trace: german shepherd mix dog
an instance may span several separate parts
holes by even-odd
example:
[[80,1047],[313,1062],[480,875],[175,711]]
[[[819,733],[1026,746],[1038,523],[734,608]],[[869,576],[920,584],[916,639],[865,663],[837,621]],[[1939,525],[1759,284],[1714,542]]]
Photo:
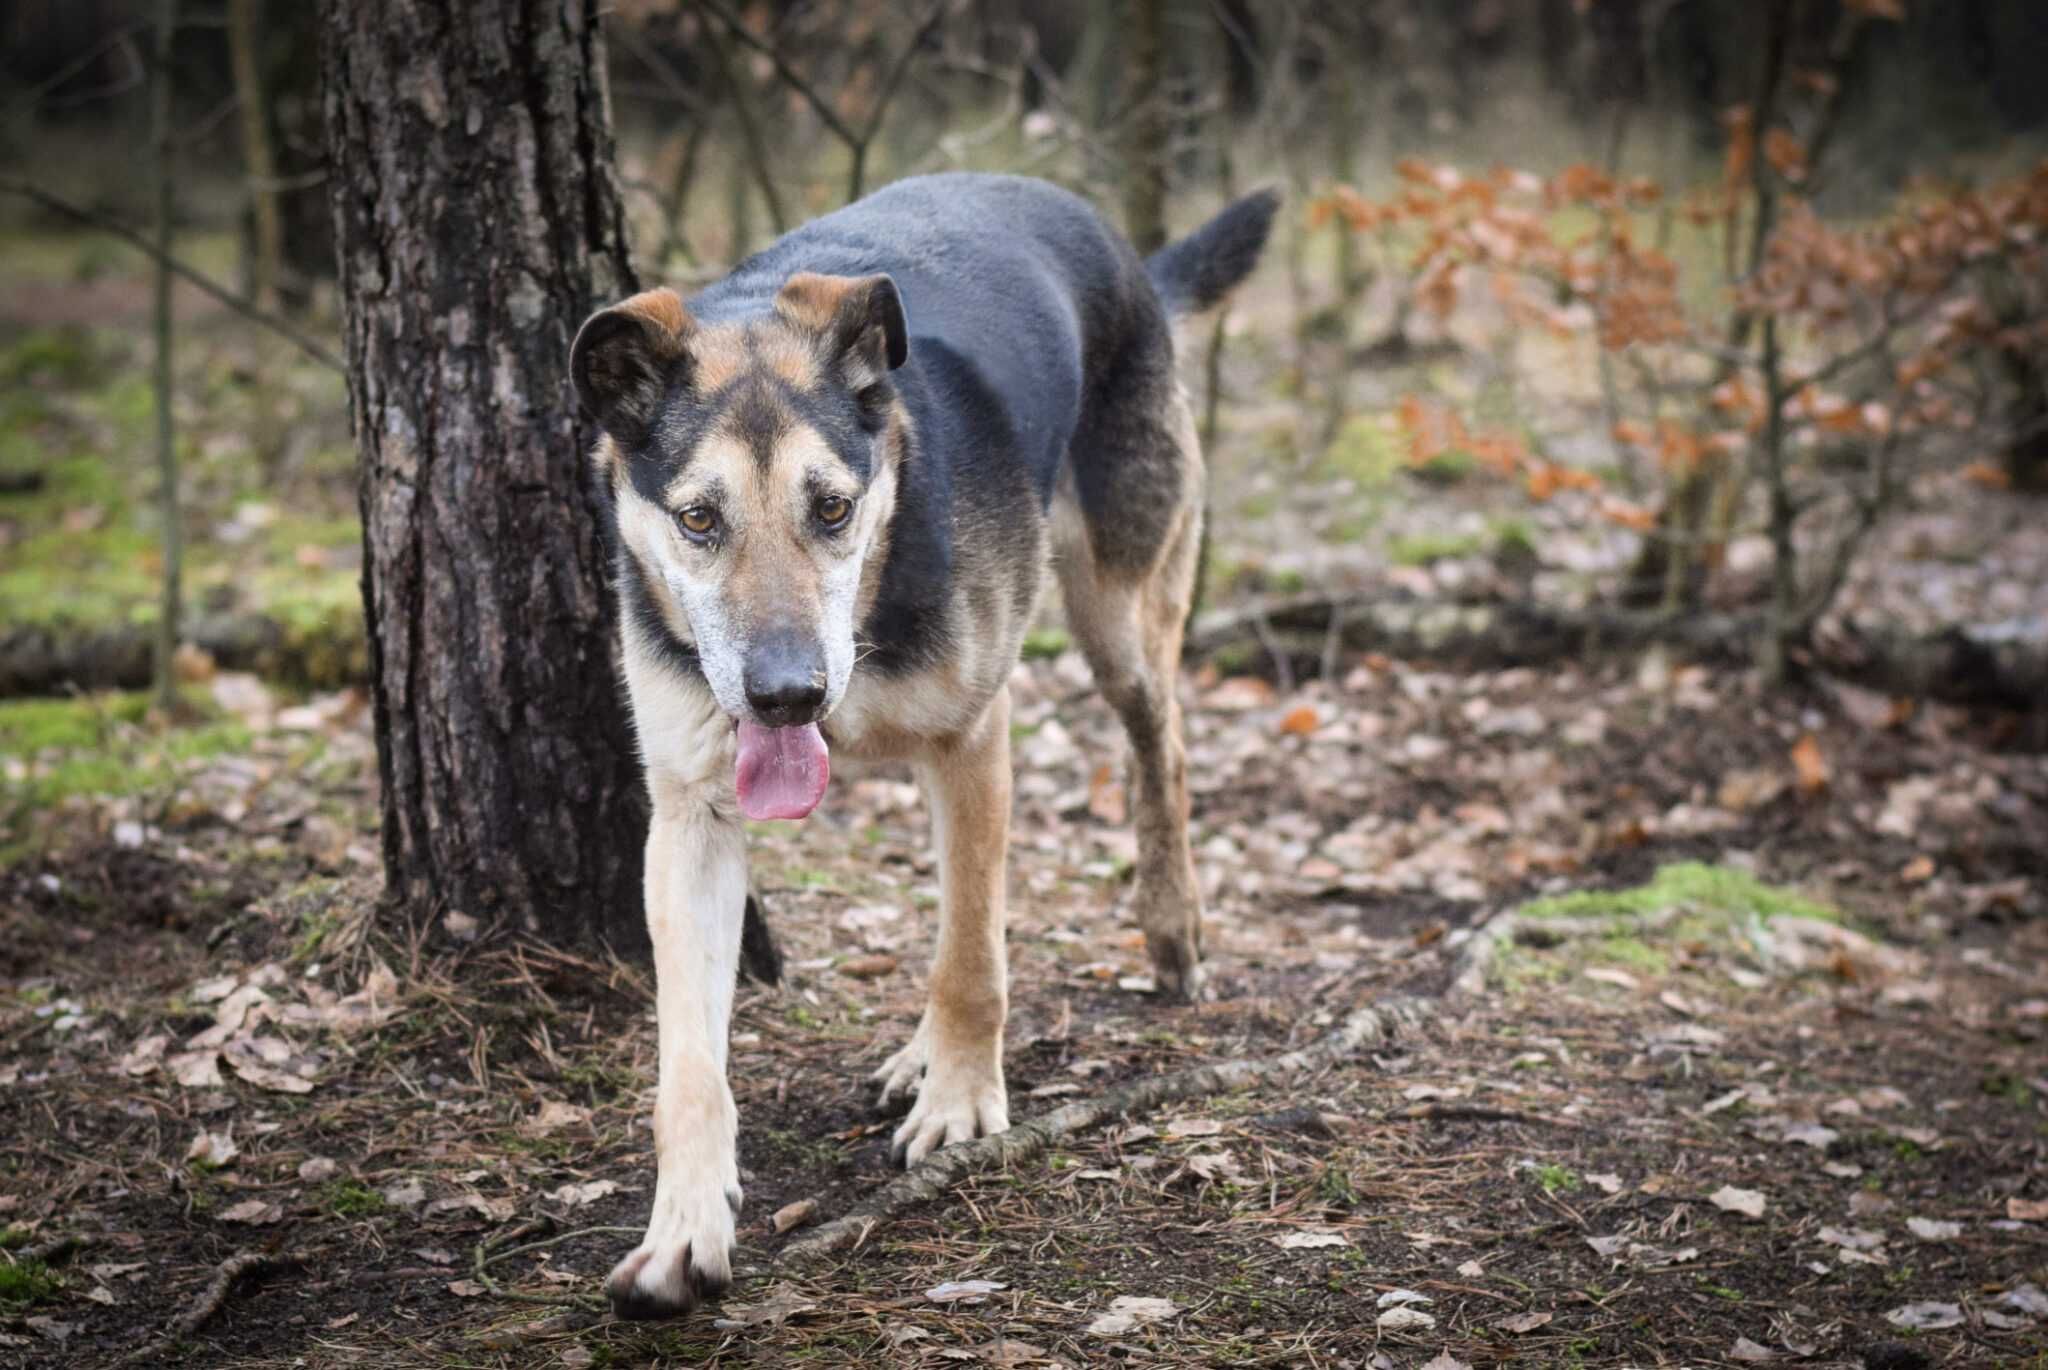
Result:
[[788,234],[686,304],[667,288],[641,293],[590,318],[574,342],[570,366],[578,398],[604,430],[594,456],[615,523],[624,671],[653,805],[644,891],[658,979],[657,1185],[646,1238],[609,1276],[608,1294],[626,1317],[674,1315],[728,1284],[741,1194],[726,1041],[749,895],[742,819],[802,819],[822,800],[832,753],[908,761],[928,795],[941,865],[942,909],[927,1007],[914,1035],[876,1074],[883,1101],[915,1093],[893,1151],[908,1166],[939,1146],[1005,1130],[1005,865],[1011,786],[1008,680],[1051,564],[1076,639],[1130,736],[1139,856],[1134,901],[1161,992],[1185,999],[1198,990],[1201,929],[1175,674],[1203,519],[1204,467],[1176,371],[1170,320],[1215,303],[1255,265],[1279,199],[1269,191],[1237,201],[1193,235],[1144,260],[1082,200],[1043,181],[959,173],[906,180]]

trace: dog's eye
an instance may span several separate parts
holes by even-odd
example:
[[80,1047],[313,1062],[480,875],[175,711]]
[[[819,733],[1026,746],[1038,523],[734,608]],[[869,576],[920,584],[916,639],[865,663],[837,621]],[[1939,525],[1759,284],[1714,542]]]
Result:
[[702,540],[711,536],[718,526],[718,515],[712,510],[702,505],[694,505],[681,510],[677,516],[677,522],[685,534],[693,540]]
[[851,513],[852,505],[851,500],[835,495],[822,497],[816,504],[816,516],[822,524],[829,528],[835,528],[843,525]]

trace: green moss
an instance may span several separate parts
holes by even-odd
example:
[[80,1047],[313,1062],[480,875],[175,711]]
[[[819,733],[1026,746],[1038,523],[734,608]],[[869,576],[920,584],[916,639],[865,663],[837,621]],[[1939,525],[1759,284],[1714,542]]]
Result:
[[54,1297],[62,1283],[41,1259],[26,1258],[19,1261],[0,1260],[0,1310],[14,1315]]
[[14,859],[32,847],[30,817],[72,796],[108,797],[170,790],[187,764],[209,756],[248,750],[252,734],[242,723],[217,717],[205,696],[188,691],[184,701],[196,723],[160,730],[146,724],[147,697],[139,693],[115,693],[61,700],[36,699],[0,701],[0,752],[25,763],[20,771],[0,778],[0,859]]
[[1524,917],[1624,918],[1645,916],[1681,906],[1735,916],[1754,916],[1766,921],[1781,916],[1840,921],[1837,910],[1790,890],[1764,884],[1745,871],[1706,863],[1688,862],[1661,867],[1649,883],[1629,889],[1610,891],[1583,891],[1532,901],[1518,911]]
[[1407,466],[1409,473],[1418,479],[1430,484],[1451,485],[1459,483],[1470,477],[1478,468],[1477,460],[1471,452],[1462,448],[1446,448],[1426,461]]
[[336,1180],[325,1185],[316,1197],[315,1202],[322,1208],[338,1217],[352,1219],[374,1216],[385,1211],[389,1206],[382,1194],[376,1190],[353,1180]]
[[1547,1163],[1535,1167],[1531,1173],[1546,1193],[1569,1192],[1575,1191],[1582,1186],[1578,1175],[1564,1166],[1553,1163]]
[[1485,548],[1485,538],[1479,533],[1454,534],[1450,533],[1417,533],[1394,538],[1389,542],[1388,556],[1396,565],[1423,566],[1437,561],[1472,555]]
[[1389,487],[1406,464],[1405,457],[1385,423],[1376,417],[1355,416],[1345,420],[1316,463],[1317,474],[1350,480],[1362,491],[1380,490]]
[[1609,963],[1617,964],[1655,974],[1661,974],[1668,968],[1669,962],[1665,954],[1636,937],[1617,935],[1602,939],[1597,945],[1593,959]]
[[0,701],[0,749],[15,755],[28,755],[54,748],[104,747],[117,724],[140,724],[147,710],[147,696],[140,693],[116,693],[63,699],[27,699]]
[[91,333],[82,327],[69,326],[31,330],[0,349],[0,385],[15,386],[33,382],[71,387],[82,385],[99,372],[102,362]]
[[1027,660],[1053,659],[1063,654],[1071,644],[1070,636],[1064,629],[1046,628],[1032,631],[1026,635],[1022,647],[1022,657]]
[[1503,517],[1492,520],[1488,526],[1495,557],[1535,558],[1537,549],[1533,530],[1527,521],[1519,518]]

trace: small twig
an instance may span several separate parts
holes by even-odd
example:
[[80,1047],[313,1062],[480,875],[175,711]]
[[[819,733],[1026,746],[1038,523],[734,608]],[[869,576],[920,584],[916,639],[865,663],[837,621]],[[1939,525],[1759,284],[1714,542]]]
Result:
[[1251,625],[1259,641],[1274,665],[1279,692],[1283,695],[1291,694],[1294,688],[1292,663],[1288,654],[1274,635],[1271,625],[1263,614],[1255,614],[1251,620]]
[[[533,1247],[550,1245],[554,1242],[585,1233],[574,1232],[517,1247],[507,1245],[534,1234],[552,1232],[555,1225],[552,1219],[543,1217],[528,1220],[478,1242],[473,1251],[473,1277],[491,1296],[500,1300],[589,1311],[600,1308],[603,1302],[594,1295],[544,1295],[506,1289],[488,1273],[488,1265],[494,1261]],[[636,1229],[592,1228],[586,1232],[621,1232],[636,1233]]]
[[258,307],[246,298],[231,291],[184,262],[163,252],[145,236],[115,219],[81,206],[27,181],[13,177],[0,177],[0,194],[17,194],[74,220],[116,235],[223,305],[285,338],[318,362],[345,374],[347,366],[337,355],[287,321]]
[[[236,1283],[246,1277],[261,1276],[297,1266],[300,1262],[296,1256],[282,1256],[260,1251],[241,1251],[223,1260],[197,1298],[168,1328],[165,1340],[173,1343],[189,1339],[221,1312]],[[152,1360],[162,1353],[162,1345],[152,1341],[129,1352],[119,1363],[124,1366]]]
[[14,1254],[25,1260],[35,1260],[46,1265],[55,1264],[67,1258],[76,1251],[94,1241],[93,1237],[74,1234],[66,1234],[23,1249]]
[[1325,1067],[1421,1026],[1435,1015],[1434,1005],[1406,997],[1352,1012],[1337,1028],[1306,1047],[1268,1058],[1241,1058],[1140,1080],[1092,1099],[1075,1101],[997,1135],[939,1150],[844,1215],[785,1247],[776,1261],[780,1266],[808,1260],[860,1245],[875,1228],[917,1204],[941,1198],[958,1183],[975,1173],[1032,1159],[1062,1139],[1117,1117],[1171,1101],[1203,1097],[1242,1088],[1271,1077],[1299,1075]]
[[639,1237],[643,1229],[611,1225],[607,1226],[596,1226],[564,1232],[539,1240],[492,1252],[482,1257],[482,1265],[486,1266],[522,1253],[553,1246],[580,1237],[595,1235],[622,1235]]
[[1587,1124],[1558,1116],[1490,1106],[1430,1102],[1413,1105],[1386,1115],[1384,1120],[1390,1122],[1421,1121],[1476,1121],[1521,1123],[1582,1131]]

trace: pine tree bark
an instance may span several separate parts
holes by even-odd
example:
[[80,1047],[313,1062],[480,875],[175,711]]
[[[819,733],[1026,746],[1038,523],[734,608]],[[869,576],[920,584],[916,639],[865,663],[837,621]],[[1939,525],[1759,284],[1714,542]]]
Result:
[[450,908],[509,921],[551,939],[643,943],[639,881],[645,823],[642,781],[615,674],[613,614],[597,497],[585,475],[589,432],[580,427],[564,374],[572,334],[590,310],[635,288],[615,173],[597,0],[322,0],[325,111],[365,544],[364,592],[382,791],[382,837],[389,896],[416,914]]

